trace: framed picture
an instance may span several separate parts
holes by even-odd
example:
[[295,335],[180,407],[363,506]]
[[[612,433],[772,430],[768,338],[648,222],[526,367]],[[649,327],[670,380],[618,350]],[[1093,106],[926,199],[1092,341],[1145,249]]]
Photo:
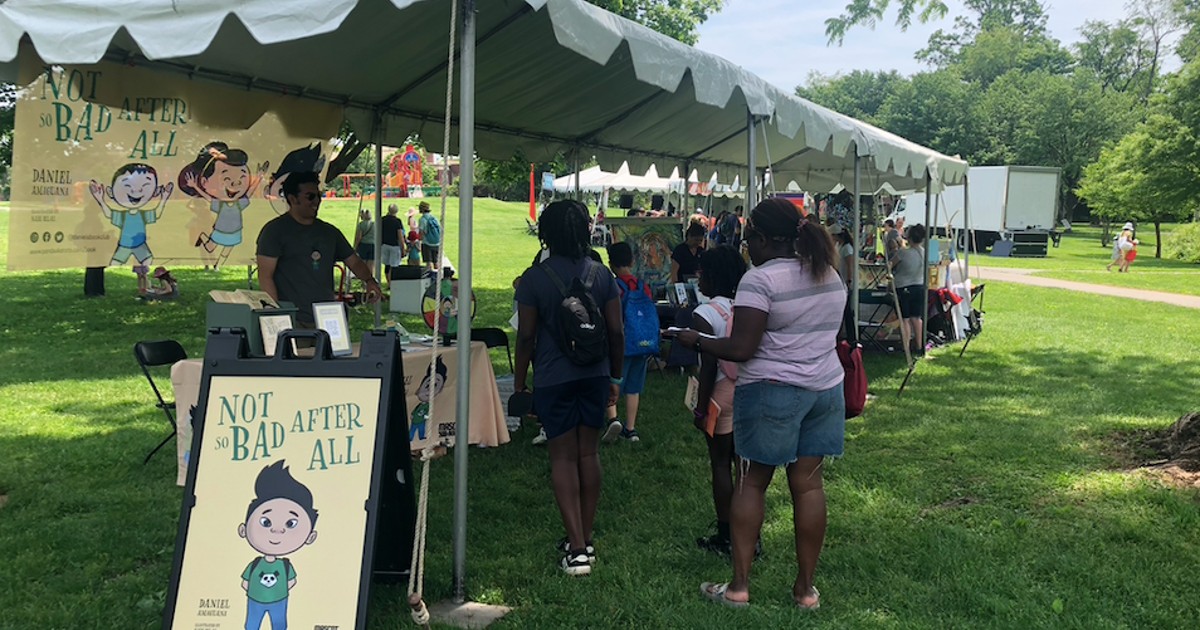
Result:
[[333,356],[347,356],[353,354],[345,308],[341,302],[313,303],[313,310],[314,318],[317,328],[326,331],[330,337]]
[[291,314],[278,314],[268,315],[264,314],[259,316],[259,321],[263,344],[264,354],[268,356],[275,356],[276,344],[279,334],[284,331],[292,329],[294,327]]

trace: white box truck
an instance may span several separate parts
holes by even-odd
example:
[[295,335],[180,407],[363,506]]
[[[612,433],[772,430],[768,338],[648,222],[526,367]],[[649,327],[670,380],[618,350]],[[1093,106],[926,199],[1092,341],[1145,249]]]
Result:
[[[983,166],[969,168],[969,227],[975,231],[975,248],[985,250],[1001,239],[1015,241],[1014,255],[1020,255],[1018,251],[1036,251],[1038,247],[1028,248],[1019,247],[1022,243],[1041,244],[1042,256],[1048,237],[1057,236],[1055,229],[1057,223],[1061,169],[1052,167],[1016,166]],[[951,186],[934,195],[929,219],[937,233],[944,236],[948,224],[959,234],[964,229],[963,186]],[[903,215],[907,226],[925,222],[925,193],[906,195],[904,207],[898,214]],[[957,245],[964,246],[966,240],[960,240]]]

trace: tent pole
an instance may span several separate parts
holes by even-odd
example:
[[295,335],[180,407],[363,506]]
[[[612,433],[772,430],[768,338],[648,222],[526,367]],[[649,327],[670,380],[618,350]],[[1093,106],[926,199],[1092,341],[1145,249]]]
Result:
[[852,340],[858,341],[858,326],[860,310],[859,297],[859,253],[863,244],[859,241],[861,229],[861,165],[856,142],[854,158],[854,203],[853,230],[850,235],[855,244],[855,250],[854,263],[850,271],[851,281],[850,297],[852,306],[853,325],[854,331],[846,331],[847,335],[853,334]]
[[573,158],[574,184],[574,199],[578,201],[582,201],[582,195],[580,179],[580,169],[579,148],[575,147],[573,150]]
[[929,242],[929,236],[932,232],[929,228],[929,223],[931,216],[932,188],[931,183],[931,176],[927,169],[925,187],[925,212],[924,223],[927,233],[924,259],[922,264],[925,272],[922,277],[922,300],[924,304],[922,308],[922,337],[917,339],[919,355],[924,356],[925,352],[925,340],[927,336],[928,314],[929,266],[928,260]]
[[963,180],[963,230],[962,230],[964,246],[964,258],[966,274],[963,280],[965,286],[970,274],[969,273],[970,245],[971,243],[969,223],[969,177],[967,173],[964,173]]
[[756,123],[755,116],[748,110],[747,115],[748,125],[747,129],[748,149],[748,177],[746,187],[746,204],[743,209],[743,216],[748,216],[750,211],[756,204],[757,193],[756,184],[757,171],[756,164],[756,152],[757,154],[755,131]]
[[456,389],[456,446],[454,450],[453,599],[460,603],[466,600],[465,575],[467,519],[467,492],[469,441],[469,421],[471,349],[471,321],[470,317],[472,292],[473,201],[475,122],[475,61],[476,27],[475,0],[461,0],[462,28],[460,48],[460,144],[459,148],[460,160],[459,258],[458,303],[461,311],[469,315],[458,320],[458,385]]
[[[375,149],[375,207],[373,247],[375,252],[374,266],[373,273],[378,282],[381,278],[381,227],[380,223],[383,205],[382,182],[382,110],[376,110],[375,115],[374,135]],[[382,325],[382,295],[381,300],[374,304],[375,327],[379,329]]]
[[690,216],[690,179],[691,165],[690,161],[684,161],[683,188],[681,199],[682,208],[680,210],[680,216]]

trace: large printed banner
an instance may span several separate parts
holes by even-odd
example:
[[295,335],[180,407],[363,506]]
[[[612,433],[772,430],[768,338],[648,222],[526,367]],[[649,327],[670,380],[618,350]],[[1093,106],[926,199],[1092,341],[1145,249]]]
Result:
[[304,171],[322,172],[327,159],[327,140],[335,135],[343,115],[340,107],[190,80],[185,76],[107,63],[81,67],[48,67],[29,60],[21,67],[22,88],[17,105],[10,219],[9,270],[175,263],[217,265],[251,263],[257,237],[264,223],[287,210],[280,189],[289,174]]

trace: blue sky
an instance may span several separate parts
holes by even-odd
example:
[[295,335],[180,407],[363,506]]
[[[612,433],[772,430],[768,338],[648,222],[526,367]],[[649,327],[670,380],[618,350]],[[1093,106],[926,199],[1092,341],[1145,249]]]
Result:
[[[876,28],[857,27],[850,32],[841,47],[825,45],[824,20],[840,13],[848,0],[726,0],[726,7],[700,27],[698,48],[719,55],[757,74],[771,83],[788,91],[805,82],[811,70],[828,75],[848,72],[857,69],[896,70],[906,75],[924,70],[925,66],[913,59],[913,53],[925,46],[929,35],[938,28],[951,28],[954,14],[963,10],[960,2],[948,0],[952,12],[945,18],[929,24],[915,24],[905,33],[894,25],[894,8]],[[1124,0],[1047,0],[1050,34],[1065,44],[1079,40],[1077,29],[1087,20],[1115,21],[1126,14]]]

